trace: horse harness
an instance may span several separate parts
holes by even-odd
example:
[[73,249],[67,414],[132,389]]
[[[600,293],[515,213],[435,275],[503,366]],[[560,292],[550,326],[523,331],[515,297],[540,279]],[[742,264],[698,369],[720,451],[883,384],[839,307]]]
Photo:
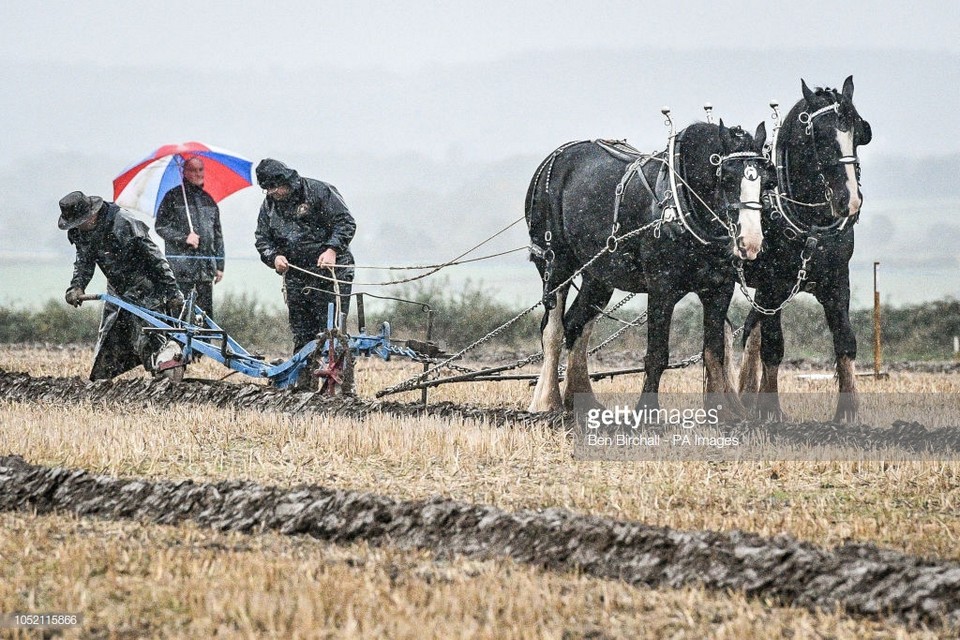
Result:
[[[660,238],[664,230],[670,239],[686,231],[701,244],[705,246],[735,238],[738,232],[738,223],[730,219],[729,212],[738,209],[761,210],[761,202],[727,202],[725,197],[722,220],[690,187],[685,178],[679,150],[685,130],[676,135],[671,135],[667,150],[645,155],[624,140],[608,140],[600,139],[592,141],[617,160],[630,161],[615,189],[611,232],[601,252],[616,252],[621,241],[652,228],[655,238]],[[620,226],[619,213],[627,187],[636,174],[651,199],[652,222],[619,237]],[[548,228],[544,233],[544,246],[531,242],[530,249],[532,256],[546,262],[543,277],[545,284],[551,280],[556,255],[552,247],[553,230]],[[728,236],[714,236],[705,232],[692,217],[693,205],[691,201],[691,194],[702,203],[714,220],[727,230]],[[575,141],[563,145],[555,150],[547,162],[543,163],[534,177],[535,184],[545,175],[545,193],[549,194],[553,168],[556,159],[568,149],[587,141]],[[756,152],[735,152],[727,155],[711,154],[710,163],[717,168],[718,191],[724,163],[732,161],[746,161],[764,157]],[[644,169],[650,161],[660,162],[660,166],[655,183],[651,185]]]
[[[714,154],[710,156],[710,163],[717,168],[718,190],[724,196],[723,220],[690,187],[684,173],[679,148],[686,130],[682,130],[677,136],[671,136],[667,150],[652,154],[642,154],[624,141],[595,141],[599,146],[616,157],[621,158],[625,148],[636,158],[626,169],[615,190],[612,231],[608,243],[609,251],[615,251],[617,243],[616,235],[620,228],[619,211],[628,185],[633,176],[637,175],[651,199],[651,216],[656,222],[653,235],[659,239],[664,228],[670,238],[686,231],[703,246],[735,238],[738,232],[738,223],[731,219],[730,212],[742,209],[760,211],[763,205],[759,202],[728,202],[724,191],[719,188],[724,163],[732,161],[745,161],[762,158],[761,154],[752,151],[731,153],[726,155]],[[691,199],[691,193],[707,210],[713,219],[727,231],[728,236],[716,236],[708,234],[696,221],[691,214],[695,209]],[[659,162],[660,166],[655,183],[651,185],[644,168],[651,160]]]

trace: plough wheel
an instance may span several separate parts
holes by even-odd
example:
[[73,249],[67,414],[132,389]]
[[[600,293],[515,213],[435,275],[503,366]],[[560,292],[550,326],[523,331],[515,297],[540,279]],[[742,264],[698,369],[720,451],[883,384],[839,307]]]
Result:
[[313,373],[316,380],[316,390],[327,395],[354,395],[354,359],[351,349],[340,346],[328,361],[321,359],[319,367]]

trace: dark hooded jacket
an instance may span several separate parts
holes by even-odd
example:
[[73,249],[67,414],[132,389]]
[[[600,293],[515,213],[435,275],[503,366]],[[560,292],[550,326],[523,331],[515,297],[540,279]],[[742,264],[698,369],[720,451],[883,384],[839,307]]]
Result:
[[[85,290],[98,266],[107,279],[109,292],[137,305],[164,312],[166,302],[179,291],[172,271],[156,244],[151,240],[147,226],[113,203],[104,203],[94,229],[85,232],[75,228],[68,231],[68,240],[76,247],[76,256],[70,288]],[[94,380],[114,377],[143,363],[148,347],[140,329],[142,325],[138,318],[111,305],[105,304],[95,352],[94,364],[90,377]]]
[[[165,253],[178,282],[208,282],[214,279],[217,271],[224,272],[224,247],[219,208],[211,196],[201,188],[185,181],[182,189],[180,184],[165,193],[158,210],[155,225],[156,232],[165,242]],[[184,199],[185,190],[193,228],[200,238],[199,246],[195,249],[185,242],[190,231]]]
[[[268,161],[278,164],[293,189],[292,195],[285,200],[276,200],[268,196],[264,200],[259,213],[255,239],[255,245],[264,264],[273,267],[275,258],[279,255],[285,255],[291,264],[306,269],[315,270],[319,256],[329,247],[337,251],[337,265],[351,265],[355,262],[348,248],[356,229],[356,224],[339,192],[330,184],[314,179],[299,177],[296,172],[275,161]],[[262,162],[257,177],[261,177]]]

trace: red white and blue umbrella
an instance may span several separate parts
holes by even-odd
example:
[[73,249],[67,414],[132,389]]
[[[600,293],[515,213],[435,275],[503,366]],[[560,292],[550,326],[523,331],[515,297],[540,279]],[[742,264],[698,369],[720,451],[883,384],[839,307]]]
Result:
[[198,142],[187,142],[180,144],[163,145],[148,156],[125,169],[113,180],[114,200],[120,206],[151,214],[155,216],[163,197],[169,190],[182,184],[182,168],[185,161],[195,157],[203,158],[204,164],[204,189],[217,202],[237,191],[252,185],[251,161],[235,153]]

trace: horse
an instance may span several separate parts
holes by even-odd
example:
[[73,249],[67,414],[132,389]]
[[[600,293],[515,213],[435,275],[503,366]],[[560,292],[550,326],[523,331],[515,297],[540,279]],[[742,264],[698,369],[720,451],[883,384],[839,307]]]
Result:
[[786,417],[780,405],[777,375],[785,351],[780,314],[783,308],[800,290],[812,293],[822,306],[833,339],[840,396],[834,417],[835,421],[855,420],[859,406],[854,370],[857,347],[849,316],[850,287],[849,264],[854,248],[854,225],[859,217],[863,202],[857,148],[870,142],[872,135],[869,123],[861,117],[853,103],[854,85],[850,75],[839,91],[828,88],[809,89],[805,81],[801,80],[802,96],[773,131],[771,149],[776,169],[777,186],[764,194],[764,221],[767,246],[762,256],[741,271],[741,285],[757,288],[744,327],[744,353],[739,382],[741,397],[761,416],[783,421]]
[[[587,401],[596,404],[587,368],[587,345],[596,320],[610,300],[614,289],[648,294],[648,343],[643,390],[648,406],[655,406],[661,376],[668,364],[670,323],[675,304],[689,292],[696,292],[704,306],[704,352],[708,393],[723,395],[732,411],[744,411],[729,375],[724,370],[724,323],[736,280],[731,258],[753,260],[761,250],[760,196],[763,186],[773,181],[772,167],[761,152],[767,135],[762,122],[753,136],[739,127],[726,128],[721,120],[719,124],[697,122],[671,136],[667,151],[644,155],[623,141],[577,141],[560,146],[540,164],[529,185],[524,209],[531,242],[531,257],[543,282],[544,314],[541,323],[542,368],[530,406],[532,413],[572,408],[575,394],[589,394]],[[562,345],[569,351],[564,390],[560,395],[558,365]],[[581,278],[577,296],[566,310],[567,294],[575,277]]]

